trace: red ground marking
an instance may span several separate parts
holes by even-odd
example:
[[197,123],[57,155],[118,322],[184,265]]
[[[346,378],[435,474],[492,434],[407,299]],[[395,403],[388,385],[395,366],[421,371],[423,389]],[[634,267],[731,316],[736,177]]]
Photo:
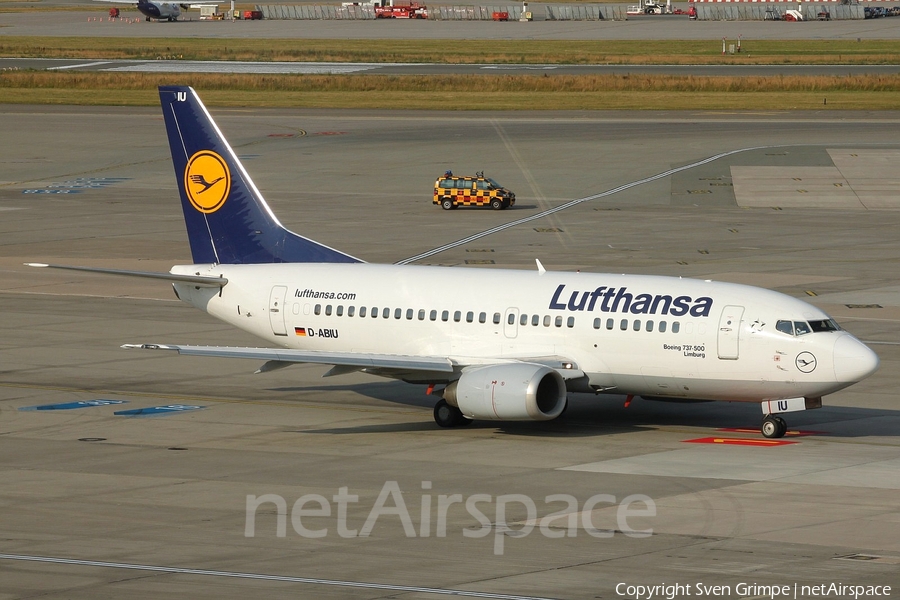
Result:
[[767,447],[795,444],[799,442],[791,441],[763,439],[735,438],[708,437],[682,441],[689,443],[697,443],[750,446]]
[[[789,430],[784,434],[789,437],[799,437],[817,435],[827,435],[828,432],[808,430]],[[715,431],[734,433],[741,433],[748,434],[759,433],[759,428],[720,428]]]

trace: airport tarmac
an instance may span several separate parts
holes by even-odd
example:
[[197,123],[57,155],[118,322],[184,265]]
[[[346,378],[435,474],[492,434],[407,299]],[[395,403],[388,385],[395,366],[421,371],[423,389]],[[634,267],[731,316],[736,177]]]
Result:
[[[200,21],[197,11],[187,11],[179,22],[146,22],[136,10],[121,12],[128,19],[111,20],[107,18],[107,6],[82,2],[72,2],[65,5],[85,4],[85,11],[44,11],[0,14],[0,36],[133,37],[299,39],[444,39],[453,41],[482,40],[498,43],[509,40],[694,40],[720,50],[723,38],[734,44],[741,36],[743,53],[753,53],[753,40],[867,40],[900,38],[900,28],[895,18],[859,20],[808,21],[800,23],[765,21],[691,21],[684,15],[641,15],[618,21],[545,21],[521,22],[406,20],[381,19],[360,21],[342,20]],[[543,15],[542,4],[529,4],[536,15]],[[688,3],[672,3],[677,7],[687,11]],[[887,1],[878,5],[891,6]]]
[[[728,280],[770,287],[821,306],[879,353],[882,367],[872,378],[825,399],[824,409],[788,414],[789,444],[773,446],[759,435],[760,407],[724,403],[676,404],[574,394],[565,417],[549,423],[477,423],[465,429],[440,430],[424,388],[358,374],[323,379],[324,367],[303,365],[255,376],[256,363],[121,350],[121,343],[259,344],[177,301],[166,283],[25,268],[26,260],[161,271],[190,259],[162,120],[158,109],[9,106],[0,106],[0,139],[21,141],[0,148],[0,598],[323,598],[431,598],[451,594],[475,597],[638,598],[631,585],[691,584],[678,598],[762,598],[758,585],[889,585],[900,586],[900,310],[897,227],[900,198],[900,113],[466,113],[211,109],[213,115],[282,221],[289,228],[372,262],[397,262],[441,246],[449,247],[418,262],[464,268],[534,268],[537,258],[549,269],[649,273]],[[447,168],[459,173],[483,170],[519,195],[514,210],[443,210],[431,204],[431,182]],[[546,217],[456,245],[455,241],[590,195],[597,197]],[[116,414],[168,406],[161,416]],[[695,584],[730,586],[716,594]],[[674,169],[682,169],[640,185],[634,183]],[[277,502],[285,503],[280,536]]]

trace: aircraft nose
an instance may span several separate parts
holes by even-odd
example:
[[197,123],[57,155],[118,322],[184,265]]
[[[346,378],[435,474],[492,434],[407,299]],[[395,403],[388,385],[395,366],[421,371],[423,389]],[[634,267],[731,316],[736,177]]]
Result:
[[858,382],[875,372],[879,365],[879,358],[871,349],[851,335],[843,335],[835,342],[834,351],[834,367],[837,382],[853,383]]

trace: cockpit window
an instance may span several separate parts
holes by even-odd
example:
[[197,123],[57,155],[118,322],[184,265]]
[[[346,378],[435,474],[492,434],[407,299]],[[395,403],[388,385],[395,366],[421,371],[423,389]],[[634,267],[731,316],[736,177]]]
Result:
[[776,324],[776,330],[783,333],[790,335],[794,335],[793,322],[784,320],[779,320]]
[[804,321],[794,321],[780,320],[776,322],[776,330],[785,334],[799,336],[815,332],[834,331],[840,330],[839,326],[831,319],[812,321],[808,323]]
[[837,331],[841,330],[837,323],[830,319],[824,319],[826,320],[810,321],[809,324],[813,332]]
[[795,334],[798,336],[806,334],[813,332],[812,331],[809,326],[805,321],[795,321],[794,324]]

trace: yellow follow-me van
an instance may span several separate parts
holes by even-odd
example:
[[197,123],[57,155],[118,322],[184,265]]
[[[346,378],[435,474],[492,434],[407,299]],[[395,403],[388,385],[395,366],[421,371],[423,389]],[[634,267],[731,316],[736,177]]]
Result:
[[441,206],[447,210],[453,209],[459,206],[489,206],[494,209],[505,209],[515,204],[515,194],[489,178],[485,178],[482,171],[473,176],[454,176],[448,171],[435,182],[433,203]]

